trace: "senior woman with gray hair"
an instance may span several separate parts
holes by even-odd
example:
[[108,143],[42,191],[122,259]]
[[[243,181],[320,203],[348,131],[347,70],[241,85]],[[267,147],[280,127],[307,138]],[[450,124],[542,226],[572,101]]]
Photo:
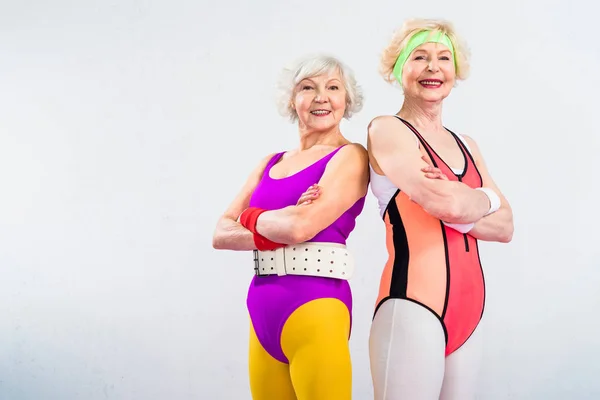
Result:
[[213,238],[213,248],[232,250],[253,250],[255,275],[250,285],[247,300],[250,320],[249,372],[252,397],[258,400],[351,400],[352,371],[348,341],[351,329],[352,297],[349,282],[354,267],[352,254],[346,247],[346,240],[355,227],[355,220],[362,211],[369,181],[368,155],[365,148],[346,139],[340,131],[340,122],[362,108],[362,95],[351,71],[336,58],[325,56],[305,58],[284,73],[281,109],[298,126],[299,144],[297,149],[270,154],[264,158],[250,175],[245,185],[219,220]]

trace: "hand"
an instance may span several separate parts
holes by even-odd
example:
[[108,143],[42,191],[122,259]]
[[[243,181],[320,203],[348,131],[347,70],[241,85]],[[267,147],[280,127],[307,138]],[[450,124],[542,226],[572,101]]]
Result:
[[316,184],[312,184],[300,197],[296,205],[298,206],[311,204],[311,203],[319,197],[320,193],[320,187]]
[[425,177],[432,179],[448,180],[447,176],[438,168],[432,166],[428,166],[421,169],[425,174]]

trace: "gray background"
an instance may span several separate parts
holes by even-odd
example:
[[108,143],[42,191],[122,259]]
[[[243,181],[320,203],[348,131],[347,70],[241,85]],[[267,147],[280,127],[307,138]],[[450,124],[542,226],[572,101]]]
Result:
[[[598,308],[600,283],[598,237],[598,105],[600,60],[595,3],[547,1],[457,2],[341,1],[97,1],[2,1],[0,9],[0,399],[90,399],[249,399],[246,357],[248,325],[244,296],[253,271],[249,253],[219,252],[211,249],[211,237],[217,218],[233,198],[258,160],[268,153],[296,146],[297,129],[275,113],[274,87],[280,68],[304,54],[322,51],[336,55],[351,66],[366,93],[365,109],[341,127],[349,139],[365,144],[367,122],[377,115],[397,112],[402,99],[399,91],[386,84],[377,74],[378,56],[393,32],[407,17],[442,17],[453,21],[472,49],[472,77],[455,88],[444,108],[444,123],[453,130],[476,138],[494,177],[514,206],[515,234],[512,244],[481,244],[488,287],[487,311],[484,321],[487,343],[479,390],[481,399],[596,399],[600,397]],[[352,286],[355,296],[354,327],[351,344],[354,367],[354,398],[371,399],[367,338],[381,271],[386,259],[383,228],[371,193],[349,243],[359,262]]]

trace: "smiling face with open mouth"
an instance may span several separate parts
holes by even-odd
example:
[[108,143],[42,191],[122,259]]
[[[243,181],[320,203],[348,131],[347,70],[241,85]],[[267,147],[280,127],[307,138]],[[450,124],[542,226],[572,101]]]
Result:
[[403,73],[403,81],[404,91],[406,96],[415,97],[425,101],[433,102],[442,100],[448,96],[456,80],[456,74],[454,62],[451,51],[445,46],[439,43],[425,43],[414,50],[404,66]]
[[300,125],[304,130],[313,131],[328,131],[337,128],[345,113],[346,107],[346,98],[347,94],[341,77],[339,71],[335,70],[328,73],[304,79],[297,85],[294,102]]

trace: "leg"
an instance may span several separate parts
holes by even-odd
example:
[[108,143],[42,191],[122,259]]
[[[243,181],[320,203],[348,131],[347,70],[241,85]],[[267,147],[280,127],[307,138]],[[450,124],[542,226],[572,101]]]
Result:
[[257,400],[271,400],[275,399],[288,400],[296,400],[289,373],[289,366],[277,360],[268,354],[259,341],[251,324],[250,329],[249,364],[249,374],[252,399]]
[[348,341],[350,328],[350,312],[345,304],[341,300],[330,298],[321,298],[304,304],[294,311],[287,321],[283,329],[281,344],[284,352],[290,361],[290,368],[292,380],[298,400],[351,400],[351,390],[352,374],[350,354]]
[[369,341],[370,361],[375,400],[438,400],[443,380],[445,351],[445,336],[440,320],[430,311],[424,307],[409,300],[389,299],[382,304],[377,311],[372,324]]
[[446,370],[440,400],[474,400],[477,387],[477,381],[483,347],[483,339],[480,325],[466,342],[458,349],[446,358]]

